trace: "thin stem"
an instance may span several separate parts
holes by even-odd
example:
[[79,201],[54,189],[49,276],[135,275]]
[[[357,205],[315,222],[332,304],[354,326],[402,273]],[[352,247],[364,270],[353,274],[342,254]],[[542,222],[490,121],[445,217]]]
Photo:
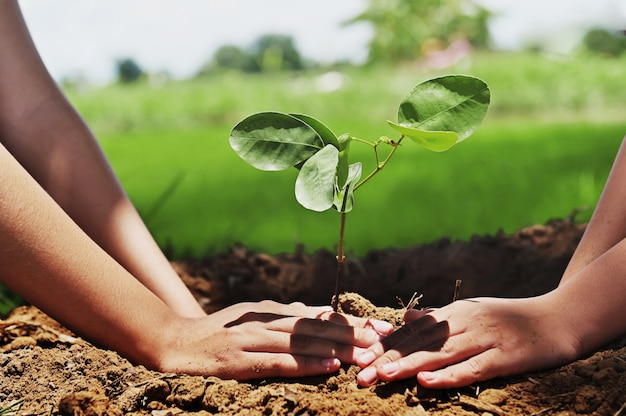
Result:
[[[396,151],[400,144],[404,136],[401,136],[396,142],[381,138],[373,143],[354,137],[352,137],[352,140],[372,146],[375,154],[376,162],[376,169],[372,172],[364,179],[355,186],[353,192],[369,180],[384,167]],[[341,210],[341,219],[340,232],[337,253],[337,270],[335,292],[331,302],[331,306],[336,313],[338,311],[339,297],[339,293],[344,272],[343,267],[345,259],[344,250],[344,242],[346,215],[345,206],[349,192],[349,185],[345,191],[344,201]],[[392,149],[384,160],[380,162],[378,150],[378,145],[381,143],[391,144]]]
[[454,302],[459,299],[460,288],[462,281],[463,280],[458,279],[455,281],[455,285],[454,292],[452,302]]
[[378,141],[373,145],[370,143],[374,148],[376,159],[376,168],[366,177],[357,184],[355,185],[354,190],[355,191],[360,187],[367,182],[380,171],[381,171],[396,151],[404,137],[405,136],[401,136],[397,142],[393,142],[392,149],[387,156],[382,162],[379,162],[379,157],[377,149],[378,144],[382,141]]
[[345,258],[344,251],[344,238],[345,232],[346,212],[341,212],[341,220],[339,240],[337,251],[337,273],[336,278],[335,293],[332,299],[332,305],[333,311],[338,312],[339,294],[340,288],[343,275],[343,266]]

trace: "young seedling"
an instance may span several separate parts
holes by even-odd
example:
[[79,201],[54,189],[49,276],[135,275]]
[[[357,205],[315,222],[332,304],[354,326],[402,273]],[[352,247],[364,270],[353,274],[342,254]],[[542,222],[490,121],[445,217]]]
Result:
[[[401,135],[396,140],[383,136],[371,142],[357,138],[347,133],[338,136],[322,122],[308,115],[273,112],[262,112],[250,115],[238,123],[230,133],[230,146],[246,162],[256,168],[267,171],[279,171],[295,167],[298,171],[295,187],[295,196],[298,202],[307,209],[320,212],[333,208],[341,214],[339,238],[337,249],[337,278],[332,304],[335,311],[338,307],[338,298],[344,263],[344,241],[346,214],[352,210],[354,205],[354,193],[383,169],[406,138],[432,151],[441,152],[466,139],[475,131],[485,117],[490,101],[489,87],[480,79],[463,75],[450,75],[429,80],[415,86],[402,100],[398,109],[397,122],[388,121],[389,126]],[[362,179],[362,162],[349,163],[349,152],[352,142],[369,145],[373,150],[376,164],[374,169]],[[380,150],[381,146],[388,148],[383,159]]]

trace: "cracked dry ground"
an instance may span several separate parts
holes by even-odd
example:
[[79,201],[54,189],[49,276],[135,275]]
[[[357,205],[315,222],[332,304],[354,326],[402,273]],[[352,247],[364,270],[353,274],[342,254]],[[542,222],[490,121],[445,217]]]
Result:
[[[0,323],[0,409],[20,400],[14,407],[18,415],[250,415],[537,415],[626,415],[626,341],[617,342],[597,353],[562,367],[478,384],[461,389],[430,391],[417,386],[414,379],[385,384],[370,388],[359,388],[355,382],[356,368],[348,365],[332,376],[295,379],[266,379],[247,382],[158,373],[133,364],[114,352],[97,348],[68,330],[35,308],[21,306]],[[345,287],[353,292],[342,297],[342,309],[353,314],[383,318],[399,324],[402,312],[397,298],[408,301],[414,291],[423,294],[421,306],[440,306],[451,301],[455,279],[462,279],[461,297],[486,296],[530,296],[543,293],[555,287],[584,229],[584,225],[563,221],[553,221],[545,225],[528,227],[511,235],[477,236],[467,241],[440,240],[434,243],[399,249],[374,250],[361,258],[347,260]],[[228,252],[205,260],[175,261],[173,265],[207,311],[213,311],[235,302],[268,298],[285,302],[298,300],[313,304],[327,304],[334,284],[335,262],[333,253],[322,251],[309,255],[299,252],[276,256],[251,252],[243,246],[235,246]]]

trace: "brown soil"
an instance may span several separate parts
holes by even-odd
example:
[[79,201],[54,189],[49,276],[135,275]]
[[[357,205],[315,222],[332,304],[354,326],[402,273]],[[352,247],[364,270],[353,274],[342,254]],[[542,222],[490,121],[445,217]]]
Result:
[[[133,364],[113,352],[97,348],[73,334],[35,308],[22,306],[0,324],[0,409],[17,400],[23,400],[16,415],[115,415],[128,414],[161,416],[191,414],[260,415],[361,415],[614,415],[626,413],[622,407],[626,402],[626,343],[617,343],[595,354],[560,368],[477,384],[466,388],[443,391],[429,391],[417,386],[413,379],[360,389],[355,382],[356,367],[346,366],[332,376],[297,379],[268,379],[246,382],[158,373]],[[530,296],[543,293],[555,287],[585,227],[568,221],[555,221],[543,226],[532,226],[511,235],[476,237],[467,242],[445,240],[404,249],[375,250],[362,258],[347,260],[345,288],[363,295],[350,294],[342,297],[342,308],[352,314],[384,316],[398,325],[401,314],[398,298],[406,303],[415,291],[423,295],[421,306],[438,306],[451,302],[455,279],[462,279],[461,297],[484,296]],[[335,273],[334,255],[324,250],[309,256],[302,253],[276,256],[249,252],[244,246],[235,246],[229,253],[200,261],[179,261],[172,263],[208,312],[239,301],[268,298],[285,302],[299,300],[313,304],[328,304]]]

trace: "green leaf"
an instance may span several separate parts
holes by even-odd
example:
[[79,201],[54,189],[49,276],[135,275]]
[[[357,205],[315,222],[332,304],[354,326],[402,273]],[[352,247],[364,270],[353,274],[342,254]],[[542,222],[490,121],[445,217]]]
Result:
[[[462,75],[451,75],[429,80],[422,83],[413,88],[402,101],[398,110],[398,123],[389,122],[390,126],[418,143],[432,150],[443,151],[455,144],[464,140],[473,133],[485,117],[490,101],[490,92],[488,86],[480,79]],[[424,134],[424,132],[454,132],[457,136],[456,141],[450,144],[452,136],[448,134]]]
[[354,192],[355,186],[360,179],[362,174],[362,165],[359,161],[350,165],[349,170],[348,178],[344,187],[339,189],[335,194],[333,205],[339,212],[349,212],[352,210],[354,202]]
[[441,152],[447,150],[458,142],[459,136],[457,133],[449,131],[429,131],[421,130],[396,124],[388,120],[389,125],[402,134],[410,138],[417,143],[430,150],[437,152]]
[[284,170],[303,162],[324,147],[324,141],[314,129],[303,121],[290,115],[276,112],[264,112],[251,115],[240,122],[231,130],[229,142],[234,151],[246,162],[258,169],[269,171]]
[[292,116],[304,122],[309,125],[312,129],[316,131],[323,141],[325,145],[327,144],[331,144],[340,150],[340,146],[336,136],[329,127],[328,127],[320,121],[311,116],[300,114],[289,114]]
[[302,166],[296,180],[295,189],[296,200],[303,206],[308,209],[319,212],[324,211],[332,207],[334,199],[335,181],[339,156],[339,150],[331,145],[326,145],[325,147],[307,160]]

